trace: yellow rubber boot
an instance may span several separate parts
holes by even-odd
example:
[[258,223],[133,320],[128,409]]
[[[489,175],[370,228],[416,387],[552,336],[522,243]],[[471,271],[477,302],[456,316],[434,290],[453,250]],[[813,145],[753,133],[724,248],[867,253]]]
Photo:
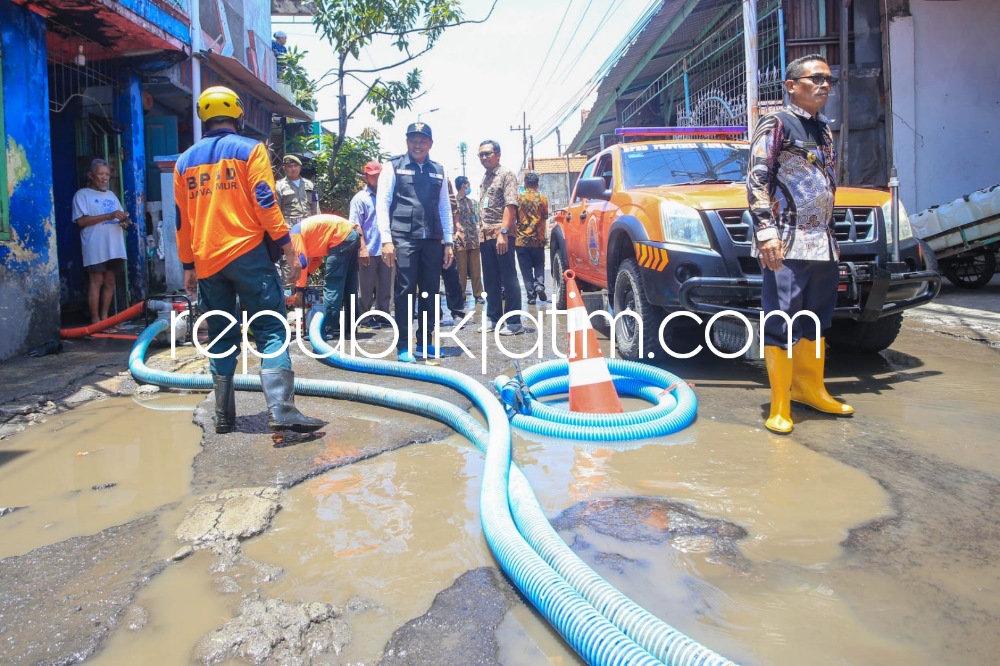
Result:
[[771,391],[770,415],[764,424],[768,430],[781,434],[786,434],[792,431],[793,425],[791,418],[791,390],[793,363],[793,359],[788,357],[788,351],[778,346],[764,346],[764,353]]
[[819,338],[819,352],[817,357],[816,342],[802,338],[793,347],[793,369],[791,393],[791,400],[804,404],[824,413],[844,416],[853,414],[855,408],[833,398],[825,388],[824,380],[825,358],[825,339]]

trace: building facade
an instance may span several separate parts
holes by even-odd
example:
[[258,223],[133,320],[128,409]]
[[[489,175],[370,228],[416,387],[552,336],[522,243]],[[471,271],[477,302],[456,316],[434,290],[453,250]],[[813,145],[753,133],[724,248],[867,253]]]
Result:
[[276,61],[270,46],[270,3],[266,0],[199,0],[197,17],[191,16],[191,0],[0,0],[0,129],[6,157],[0,166],[0,262],[0,361],[57,336],[61,326],[80,324],[86,311],[86,295],[79,229],[72,220],[72,197],[85,183],[90,163],[95,157],[109,161],[112,173],[111,187],[135,223],[125,233],[127,259],[124,274],[119,276],[112,312],[121,310],[164,288],[164,261],[169,258],[173,229],[172,193],[161,188],[161,170],[196,138],[192,100],[200,86],[226,85],[238,91],[246,108],[247,134],[263,139],[286,117],[309,118],[277,91]]
[[[570,146],[574,151],[592,154],[613,138],[615,127],[748,125],[755,117],[781,105],[783,72],[789,60],[816,52],[826,57],[839,80],[823,112],[830,117],[843,167],[841,183],[885,188],[892,168],[898,173],[902,202],[912,213],[1000,182],[1000,162],[992,158],[1000,148],[1000,136],[991,126],[1000,105],[1000,41],[990,37],[1000,31],[1000,4],[992,0],[743,0],[682,0],[664,3],[651,17],[599,86],[597,100]],[[748,59],[751,53],[756,61],[755,99],[748,96]]]

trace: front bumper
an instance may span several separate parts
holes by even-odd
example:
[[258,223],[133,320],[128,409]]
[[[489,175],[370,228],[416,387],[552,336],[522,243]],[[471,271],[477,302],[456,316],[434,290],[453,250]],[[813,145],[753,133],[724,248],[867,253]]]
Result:
[[[848,318],[868,322],[930,302],[940,292],[941,278],[936,272],[927,270],[895,272],[880,267],[874,262],[840,262],[840,277],[838,301],[833,318]],[[681,308],[703,314],[713,314],[724,311],[733,311],[756,318],[760,310],[760,297],[763,278],[752,276],[739,278],[709,277],[694,277],[683,282],[678,289],[678,298]]]

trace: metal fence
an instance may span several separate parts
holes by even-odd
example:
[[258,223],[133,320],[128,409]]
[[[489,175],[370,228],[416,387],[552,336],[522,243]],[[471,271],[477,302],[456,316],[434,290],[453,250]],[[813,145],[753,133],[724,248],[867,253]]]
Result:
[[[641,110],[656,99],[663,110],[662,124],[673,126],[747,125],[745,52],[742,6],[736,3],[731,10],[718,17],[702,39],[637,96],[623,111],[623,125],[627,126]],[[758,97],[762,114],[782,104],[782,85],[784,66],[784,22],[780,0],[757,0],[758,56]]]
[[55,113],[60,113],[72,102],[77,99],[85,106],[99,107],[103,115],[110,116],[113,97],[121,92],[117,60],[108,57],[106,49],[67,26],[49,18],[47,25],[47,57],[49,69],[49,109]]

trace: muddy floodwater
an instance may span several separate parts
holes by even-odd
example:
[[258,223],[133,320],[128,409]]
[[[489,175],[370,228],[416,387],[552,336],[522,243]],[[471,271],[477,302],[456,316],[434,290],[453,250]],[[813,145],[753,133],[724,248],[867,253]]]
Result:
[[[768,397],[760,364],[698,357],[668,367],[694,385],[700,410],[695,425],[671,437],[618,449],[516,435],[513,454],[557,531],[583,560],[636,602],[695,639],[741,664],[995,664],[1000,653],[1000,479],[998,351],[910,326],[893,350],[866,360],[830,358],[830,390],[856,406],[855,418],[837,420],[796,407],[794,434],[779,438],[761,427]],[[192,489],[202,430],[191,420],[204,395],[163,393],[146,399],[111,398],[58,414],[0,442],[0,507],[24,507],[0,517],[0,566],[32,557],[32,551],[155,515],[160,527],[148,548],[158,565],[137,586],[87,664],[190,664],[206,638],[231,621],[246,599],[334,605],[346,638],[311,664],[450,663],[425,657],[408,662],[392,650],[436,621],[447,625],[446,595],[497,565],[484,539],[478,511],[484,456],[463,438],[448,434],[342,463],[290,486],[254,491],[275,505],[259,533],[230,540],[225,548],[182,539],[176,530],[203,496]],[[498,579],[483,600],[501,599],[489,624],[495,664],[582,664],[537,613]],[[363,451],[393,412],[354,404],[358,428],[332,429],[323,439],[276,450],[264,431],[247,443],[272,455],[329,456],[331,451]]]

